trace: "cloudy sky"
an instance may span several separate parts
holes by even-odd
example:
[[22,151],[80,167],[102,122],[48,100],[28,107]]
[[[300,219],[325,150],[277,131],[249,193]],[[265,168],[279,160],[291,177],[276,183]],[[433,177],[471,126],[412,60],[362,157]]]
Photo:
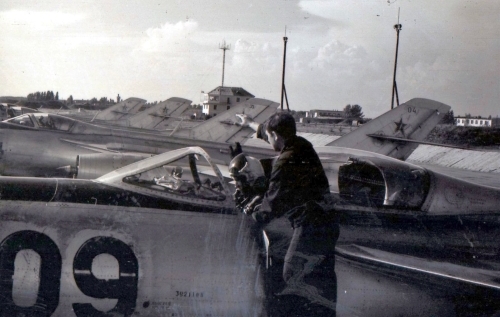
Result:
[[449,104],[456,114],[500,115],[500,1],[436,0],[222,0],[216,1],[194,0],[128,0],[25,1],[1,0],[0,8],[0,96],[26,96],[29,92],[52,90],[65,100],[70,95],[77,99],[108,97],[139,97],[152,101],[159,101],[174,96],[190,99],[200,104],[201,91],[209,91],[222,83],[222,52],[218,46],[224,41],[231,45],[226,54],[225,86],[241,86],[258,97],[279,101],[285,28],[288,37],[286,73],[286,86],[291,110],[326,109],[341,109],[348,104],[360,104],[368,118],[390,109],[396,37],[393,25],[397,22],[399,8],[401,25],[397,80],[400,102],[416,97],[430,98]]

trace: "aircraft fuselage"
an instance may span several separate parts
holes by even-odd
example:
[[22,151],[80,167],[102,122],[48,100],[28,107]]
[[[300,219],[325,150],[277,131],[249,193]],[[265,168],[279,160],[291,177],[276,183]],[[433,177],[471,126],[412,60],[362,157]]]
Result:
[[[197,145],[203,147],[217,163],[226,164],[230,162],[229,145],[215,142],[185,139],[170,137],[156,133],[131,133],[130,131],[109,129],[95,126],[90,132],[88,126],[84,133],[44,130],[22,129],[5,128],[6,123],[0,123],[0,174],[8,176],[62,177],[72,176],[65,167],[77,167],[77,157],[89,154],[105,154],[109,155],[125,153],[145,153],[153,155],[176,149]],[[272,150],[252,148],[251,153],[258,158],[268,157],[275,154]],[[104,172],[107,172],[127,164],[122,164]],[[93,175],[97,177],[101,175]]]

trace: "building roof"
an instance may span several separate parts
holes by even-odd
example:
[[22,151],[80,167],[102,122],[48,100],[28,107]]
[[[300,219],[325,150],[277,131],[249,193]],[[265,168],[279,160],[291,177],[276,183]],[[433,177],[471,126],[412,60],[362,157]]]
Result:
[[311,112],[344,112],[344,110],[333,110],[317,109],[312,109],[308,111]]
[[207,94],[219,94],[219,90],[222,89],[221,93],[225,95],[241,96],[250,97],[255,97],[255,96],[244,89],[240,87],[223,87],[219,86],[214,89]]

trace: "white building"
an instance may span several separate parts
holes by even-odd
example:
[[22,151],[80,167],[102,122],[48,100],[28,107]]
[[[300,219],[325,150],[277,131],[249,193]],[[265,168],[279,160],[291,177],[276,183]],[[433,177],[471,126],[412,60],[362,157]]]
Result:
[[307,111],[306,114],[306,118],[343,118],[344,116],[344,111],[340,110],[322,110],[312,109],[314,110]]
[[256,97],[244,89],[240,87],[224,87],[220,86],[206,94],[204,94],[203,108],[202,112],[206,115],[215,116],[218,114],[231,108],[231,106],[250,99]]
[[475,117],[477,118],[468,117],[470,118],[464,117],[457,117],[455,118],[456,122],[456,126],[462,126],[483,127],[489,127],[494,126],[497,120],[493,119],[479,118]]

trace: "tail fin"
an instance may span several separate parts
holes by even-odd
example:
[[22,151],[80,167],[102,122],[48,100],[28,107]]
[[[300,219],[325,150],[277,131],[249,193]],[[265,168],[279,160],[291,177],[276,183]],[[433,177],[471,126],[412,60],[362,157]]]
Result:
[[128,119],[128,126],[145,129],[164,131],[170,129],[174,129],[180,119],[181,116],[191,104],[191,100],[175,97],[173,97],[168,99],[134,115]]
[[188,137],[197,140],[203,140],[229,143],[240,142],[246,138],[250,137],[254,132],[249,129],[242,129],[240,125],[236,125],[237,119],[236,114],[246,114],[257,122],[262,123],[275,113],[279,105],[278,103],[269,100],[257,98],[253,98],[236,105],[216,116],[191,129]]
[[427,99],[419,98],[415,98],[401,105],[370,121],[346,135],[328,144],[328,145],[358,149],[374,152],[403,160],[407,158],[415,149],[418,145],[418,141],[423,141],[426,137],[439,122],[445,114],[449,111],[450,107],[442,103]]
[[94,119],[99,120],[123,120],[130,116],[135,114],[140,111],[142,107],[147,101],[139,98],[131,97],[116,104],[100,112],[96,115]]

